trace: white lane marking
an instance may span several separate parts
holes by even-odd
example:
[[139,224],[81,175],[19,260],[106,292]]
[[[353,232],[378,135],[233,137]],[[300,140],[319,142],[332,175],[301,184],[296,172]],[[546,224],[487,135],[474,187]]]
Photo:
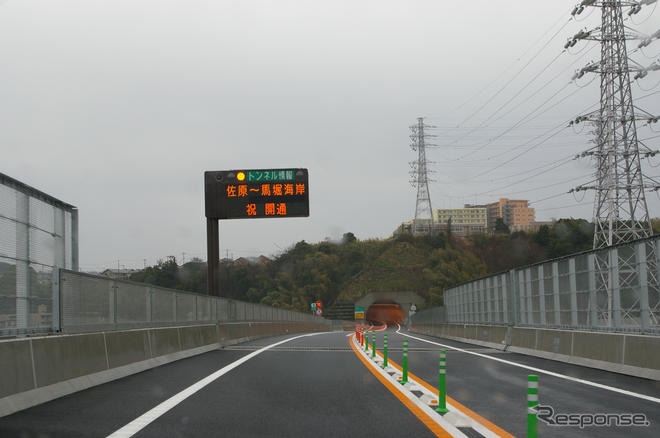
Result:
[[353,335],[352,331],[351,333],[346,334],[346,337],[352,336]]
[[326,334],[332,332],[323,332],[321,333],[314,333],[297,336],[271,344],[249,354],[229,364],[217,371],[202,379],[166,400],[108,436],[108,438],[129,438],[183,401],[220,377],[254,357],[269,349],[290,341],[301,338],[321,334]]
[[[536,372],[571,381],[630,396],[657,403],[660,403],[660,398],[650,396],[598,383],[570,376],[518,363],[467,350],[427,340],[407,334],[405,336],[421,341],[449,349],[466,353],[503,363]],[[401,328],[400,326],[396,333],[404,337],[404,335],[400,332]]]

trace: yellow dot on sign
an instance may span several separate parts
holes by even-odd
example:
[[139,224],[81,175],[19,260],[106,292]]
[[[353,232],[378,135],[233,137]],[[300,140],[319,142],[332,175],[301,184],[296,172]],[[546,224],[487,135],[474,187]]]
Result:
[[245,173],[243,172],[238,172],[237,174],[237,178],[240,182],[241,181],[245,180]]

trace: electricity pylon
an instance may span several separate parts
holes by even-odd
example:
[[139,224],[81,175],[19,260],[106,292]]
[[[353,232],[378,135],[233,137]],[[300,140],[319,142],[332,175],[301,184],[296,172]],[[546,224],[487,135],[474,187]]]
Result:
[[578,14],[587,6],[600,7],[602,11],[601,26],[591,31],[580,31],[566,43],[571,47],[579,40],[590,40],[599,41],[601,46],[601,61],[589,64],[577,73],[576,78],[590,72],[600,74],[600,108],[595,112],[578,118],[575,122],[592,121],[596,127],[596,146],[583,154],[593,156],[596,164],[594,185],[584,185],[577,187],[575,191],[592,189],[596,191],[594,206],[594,218],[595,228],[593,244],[594,249],[610,246],[617,243],[632,241],[652,235],[651,223],[644,190],[656,188],[656,184],[645,184],[640,161],[641,156],[651,156],[658,152],[643,146],[641,152],[637,134],[636,120],[644,119],[648,120],[650,116],[636,117],[631,90],[630,73],[636,73],[634,79],[645,77],[648,71],[658,69],[655,63],[645,68],[629,62],[626,41],[633,38],[645,39],[638,35],[628,35],[623,16],[623,7],[630,7],[629,16],[640,11],[641,4],[649,1],[595,0],[583,0],[574,10],[574,14]]
[[433,172],[427,168],[430,163],[426,158],[426,148],[433,145],[427,143],[426,138],[435,136],[425,132],[425,128],[433,128],[434,126],[424,124],[424,119],[421,117],[417,119],[417,124],[410,126],[411,132],[410,137],[412,141],[411,146],[412,150],[418,152],[418,157],[416,161],[410,162],[411,168],[411,177],[410,184],[417,188],[417,195],[415,213],[412,230],[413,234],[428,233],[433,231],[433,214],[428,183],[431,181],[427,175]]
[[[638,13],[643,5],[653,3],[657,0],[584,0],[573,9],[573,15],[578,15],[587,7],[601,7],[601,26],[590,31],[584,30],[569,39],[564,48],[572,47],[580,40],[600,41],[601,53],[600,62],[592,62],[576,73],[575,78],[581,77],[586,73],[600,74],[600,108],[595,112],[578,117],[572,124],[590,120],[595,126],[595,146],[581,155],[593,157],[596,165],[595,178],[591,185],[582,185],[573,190],[595,190],[593,248],[598,249],[647,237],[653,234],[645,194],[646,190],[656,189],[660,186],[651,179],[652,185],[647,183],[641,169],[641,158],[655,155],[658,151],[651,150],[637,138],[637,120],[646,120],[649,124],[657,122],[657,118],[649,114],[637,116],[636,111],[643,112],[633,104],[630,74],[635,73],[634,79],[643,78],[649,71],[660,69],[657,63],[644,67],[629,59],[626,40],[641,39],[639,49],[658,36],[642,36],[630,31],[624,24],[623,9],[629,7],[628,16]],[[640,314],[639,294],[630,292],[640,287],[635,265],[650,260],[655,266],[655,246],[650,243],[632,249],[626,248],[596,252],[594,260],[596,299],[596,315],[588,315],[586,323],[618,328],[625,326],[649,327],[648,313]],[[658,291],[658,278],[656,269],[648,269],[647,286]]]

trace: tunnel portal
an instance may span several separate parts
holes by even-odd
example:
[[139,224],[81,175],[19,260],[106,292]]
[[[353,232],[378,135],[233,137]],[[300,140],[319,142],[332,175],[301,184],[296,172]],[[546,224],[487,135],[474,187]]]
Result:
[[379,301],[374,303],[367,309],[366,316],[366,320],[376,324],[383,323],[389,326],[398,324],[402,324],[405,318],[405,315],[400,305],[394,302],[395,301]]

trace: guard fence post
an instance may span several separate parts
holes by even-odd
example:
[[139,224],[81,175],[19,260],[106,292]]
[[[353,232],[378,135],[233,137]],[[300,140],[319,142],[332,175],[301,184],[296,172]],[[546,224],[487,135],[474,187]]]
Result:
[[538,438],[538,420],[536,407],[538,406],[538,375],[528,375],[527,400],[527,438]]
[[439,413],[444,413],[449,412],[446,406],[446,350],[442,349],[444,350],[440,350],[439,363],[439,375],[438,392],[439,390],[438,399],[438,406],[435,411]]
[[402,371],[402,378],[400,384],[404,384],[408,382],[408,341],[407,339],[403,341],[403,350]]

